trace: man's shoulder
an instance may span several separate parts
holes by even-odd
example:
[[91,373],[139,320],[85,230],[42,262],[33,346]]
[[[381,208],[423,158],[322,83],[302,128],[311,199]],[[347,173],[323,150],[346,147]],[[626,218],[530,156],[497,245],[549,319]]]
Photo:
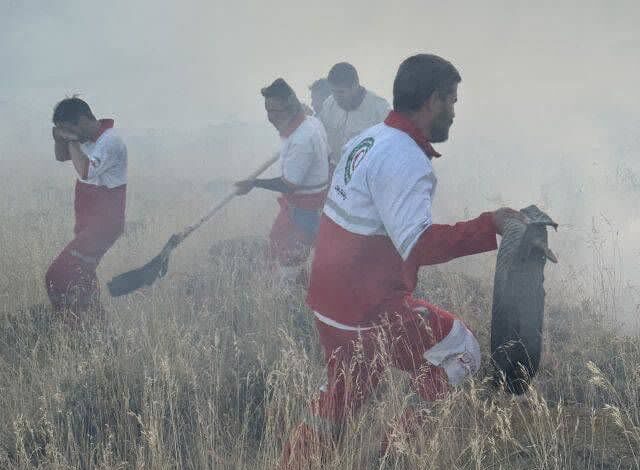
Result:
[[410,136],[399,130],[382,123],[370,128],[372,143],[372,149],[376,154],[380,154],[380,158],[376,158],[376,166],[383,167],[388,169],[404,167],[413,171],[431,171],[431,163],[424,153]]
[[117,129],[113,128],[108,128],[110,129],[105,130],[99,138],[97,143],[118,144],[125,145],[124,140],[121,134]]
[[389,102],[388,104],[387,100],[371,91],[371,90],[367,89],[366,91],[365,100],[368,104],[377,108],[383,108],[390,109]]
[[400,150],[404,153],[411,153],[411,154],[419,152],[420,150],[414,140],[407,134],[394,127],[390,126],[383,122],[381,122],[371,127],[362,133],[361,135],[370,134],[376,138],[380,148],[396,148]]
[[365,162],[365,167],[377,167],[381,161],[387,160],[393,150],[393,146],[389,144],[389,138],[387,126],[382,123],[379,123],[363,131],[348,141],[344,148],[348,160],[352,160]]
[[321,122],[325,124],[332,119],[339,113],[343,113],[344,112],[337,104],[333,96],[331,94],[324,102],[321,110],[318,116]]
[[318,117],[314,116],[306,116],[304,122],[303,120],[303,125],[306,125],[308,128],[315,129],[319,126],[323,125],[322,124]]
[[126,145],[119,131],[113,128],[105,130],[96,143],[96,147],[99,147],[109,152],[120,153],[126,153]]
[[299,143],[320,137],[324,132],[324,128],[322,122],[317,118],[313,116],[306,116],[304,120],[296,130],[291,135],[289,139],[294,143]]

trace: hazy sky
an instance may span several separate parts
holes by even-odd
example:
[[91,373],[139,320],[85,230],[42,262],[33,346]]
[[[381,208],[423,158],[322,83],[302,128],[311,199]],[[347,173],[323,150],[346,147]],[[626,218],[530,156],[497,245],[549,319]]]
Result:
[[[0,0],[0,58],[3,66],[0,83],[0,139],[21,141],[40,150],[49,145],[52,106],[63,97],[77,92],[87,99],[98,116],[115,116],[119,126],[134,131],[147,128],[189,130],[228,120],[251,122],[262,135],[269,131],[259,90],[278,76],[286,78],[306,101],[308,85],[338,61],[349,60],[359,69],[362,83],[391,101],[392,81],[400,61],[415,52],[433,52],[448,58],[460,69],[463,78],[450,142],[438,146],[445,156],[437,170],[448,183],[440,187],[458,189],[459,182],[473,179],[485,198],[498,198],[513,205],[540,199],[540,187],[569,178],[569,186],[584,187],[616,172],[620,164],[640,175],[640,86],[640,3],[636,0],[613,1],[457,2],[452,6],[439,1],[414,0],[394,2],[375,0],[304,2],[288,0],[273,2],[255,1],[77,0]],[[591,186],[585,197],[602,206],[610,200]],[[0,158],[13,155],[6,145],[0,145]],[[495,179],[505,170],[510,178]]]
[[55,101],[68,94],[81,93],[100,113],[117,115],[126,127],[189,127],[231,118],[243,121],[263,119],[259,88],[279,76],[285,77],[306,100],[307,86],[339,60],[349,60],[359,69],[362,82],[390,100],[392,80],[401,60],[412,53],[427,51],[443,55],[459,67],[463,76],[459,117],[495,114],[498,123],[509,122],[533,105],[533,113],[563,114],[562,105],[589,107],[591,99],[600,106],[639,102],[640,44],[636,28],[640,21],[640,1],[515,2],[455,2],[455,6],[421,0],[392,2],[384,1],[220,1],[113,0],[109,1],[73,0],[0,0],[0,56],[3,65],[0,86],[0,104],[30,116],[49,114]]

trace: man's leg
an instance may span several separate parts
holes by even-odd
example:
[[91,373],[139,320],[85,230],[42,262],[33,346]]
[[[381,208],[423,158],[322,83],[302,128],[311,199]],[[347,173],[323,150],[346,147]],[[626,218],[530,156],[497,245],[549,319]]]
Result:
[[76,314],[81,314],[91,310],[101,314],[102,310],[100,303],[100,290],[96,270],[100,261],[109,248],[114,244],[120,234],[119,230],[106,227],[102,231],[90,228],[80,231],[76,236],[63,250],[50,266],[45,277],[47,291],[55,311],[69,310]]
[[311,251],[312,241],[296,224],[292,218],[290,212],[290,208],[286,206],[286,203],[281,203],[281,208],[272,227],[269,237],[270,241],[269,256],[274,262],[278,277],[284,285],[307,285],[306,266],[306,261]]
[[[405,300],[405,309],[392,317],[389,326],[389,336],[394,339],[391,345],[391,354],[394,366],[409,373],[412,380],[412,385],[419,397],[427,402],[445,398],[448,394],[451,386],[456,386],[477,372],[480,366],[480,352],[479,345],[475,337],[462,321],[450,312],[421,300],[410,298]],[[423,417],[410,406],[403,413],[399,420],[401,434],[414,435],[421,430],[424,423]],[[390,430],[383,440],[382,453],[386,452],[394,430]]]
[[307,414],[291,433],[283,451],[279,468],[283,470],[291,470],[308,469],[312,461],[321,461],[322,457],[331,451],[346,419],[355,414],[378,385],[383,366],[376,353],[376,342],[360,337],[356,333],[339,330],[319,322],[316,322],[327,365],[327,382],[320,387],[318,395],[310,403]]
[[60,312],[68,308],[67,294],[70,289],[76,282],[78,274],[73,257],[70,255],[68,245],[54,260],[49,267],[45,276],[45,286],[51,303],[55,312]]
[[77,251],[73,249],[74,245],[72,241],[58,256],[49,267],[45,277],[46,289],[54,310],[59,313],[66,310],[72,311],[76,314],[82,313],[99,304],[99,290],[97,277],[94,264],[80,258]]
[[124,231],[124,213],[126,197],[126,187],[111,189],[86,184],[78,181],[75,190],[75,224],[74,231],[75,237],[52,263],[45,276],[46,289],[54,309],[59,312],[66,310],[80,315],[90,310],[99,314],[103,313],[100,303],[100,292],[96,269],[101,259]]
[[405,300],[405,308],[389,319],[389,335],[392,340],[390,348],[394,366],[411,374],[417,392],[423,399],[430,401],[444,397],[450,385],[457,386],[480,369],[480,352],[478,343],[475,337],[462,321],[450,312],[421,300],[409,298]]

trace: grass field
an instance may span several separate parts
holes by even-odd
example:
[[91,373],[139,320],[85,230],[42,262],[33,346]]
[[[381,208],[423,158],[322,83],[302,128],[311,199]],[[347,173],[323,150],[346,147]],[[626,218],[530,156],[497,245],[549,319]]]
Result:
[[[275,290],[269,276],[236,255],[210,257],[209,248],[218,241],[248,234],[265,236],[276,208],[272,197],[258,193],[235,203],[173,254],[169,275],[150,289],[117,300],[102,294],[108,313],[107,326],[88,323],[75,330],[50,319],[42,280],[48,264],[71,236],[72,169],[53,163],[34,171],[30,162],[22,162],[4,186],[0,205],[2,221],[0,291],[0,468],[45,468],[156,469],[183,468],[258,469],[273,468],[288,429],[296,423],[307,399],[321,382],[323,370],[313,324],[303,302],[304,293]],[[640,469],[640,341],[633,328],[619,324],[619,280],[616,268],[603,253],[610,248],[596,243],[588,245],[590,260],[585,269],[549,272],[544,360],[534,390],[526,402],[514,401],[489,387],[486,369],[442,403],[420,405],[429,418],[418,438],[404,436],[397,420],[404,406],[415,399],[404,375],[389,372],[376,395],[350,424],[328,468],[352,469]],[[107,255],[98,271],[103,283],[113,275],[145,262],[158,251],[170,234],[196,219],[224,192],[228,178],[242,176],[250,161],[237,163],[219,182],[200,172],[196,161],[194,175],[188,176],[170,166],[156,167],[147,159],[132,166],[127,233]],[[478,334],[486,363],[494,255],[423,271],[418,293],[460,315]],[[380,435],[394,429],[391,451],[380,457]]]

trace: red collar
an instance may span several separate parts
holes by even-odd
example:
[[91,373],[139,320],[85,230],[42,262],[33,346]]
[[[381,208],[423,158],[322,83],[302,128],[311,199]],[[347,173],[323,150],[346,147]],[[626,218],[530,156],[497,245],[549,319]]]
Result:
[[101,119],[98,121],[100,125],[98,131],[98,133],[93,141],[97,141],[102,134],[107,130],[114,127],[114,120],[112,119]]
[[436,151],[424,135],[424,133],[419,129],[405,116],[395,111],[391,111],[384,122],[387,126],[395,128],[409,135],[418,145],[429,158],[438,158],[442,155]]
[[293,133],[302,123],[305,120],[306,116],[304,112],[301,112],[293,118],[288,128],[284,132],[280,132],[280,136],[284,138],[290,137]]

